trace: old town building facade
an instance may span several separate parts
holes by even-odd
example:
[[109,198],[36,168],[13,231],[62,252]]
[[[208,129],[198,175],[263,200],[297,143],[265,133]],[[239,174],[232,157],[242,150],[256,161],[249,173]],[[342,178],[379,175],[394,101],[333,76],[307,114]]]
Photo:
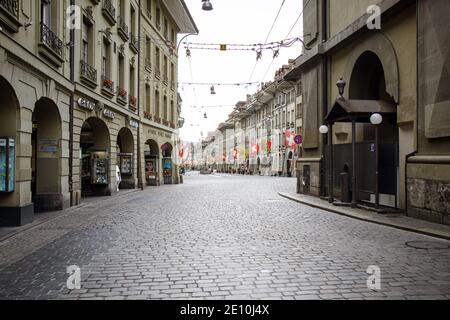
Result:
[[[198,33],[197,28],[183,1],[102,0],[22,1],[0,1],[0,92],[2,104],[0,108],[0,225],[22,225],[32,221],[34,212],[60,210],[80,203],[83,196],[112,195],[119,190],[146,186],[146,142],[153,138],[158,159],[167,159],[165,167],[163,162],[155,164],[155,168],[164,168],[167,179],[163,180],[163,170],[159,170],[158,183],[178,183],[178,171],[175,165],[181,100],[177,93],[177,58],[176,41],[178,33]],[[81,15],[79,28],[68,28],[69,17],[66,13],[69,6],[75,6]],[[151,97],[147,100],[146,84],[150,85]],[[116,179],[116,169],[120,170],[121,182]],[[157,117],[149,119],[148,110]]]
[[[296,60],[295,67],[284,79],[292,81],[302,79],[304,90],[303,130],[304,138],[301,158],[296,162],[299,174],[298,189],[300,193],[326,197],[331,201],[335,200],[355,206],[361,204],[385,211],[400,209],[410,216],[450,225],[450,212],[449,201],[450,179],[449,88],[448,65],[450,57],[448,49],[448,35],[442,26],[450,13],[450,3],[444,0],[428,1],[390,0],[374,1],[365,0],[351,1],[325,1],[312,1],[305,9],[304,18],[305,45],[310,48]],[[380,28],[373,27],[373,14],[377,8],[381,12]],[[328,127],[320,133],[319,128],[324,125]]]
[[275,176],[295,176],[295,162],[301,150],[301,143],[295,143],[294,138],[302,134],[302,121],[300,116],[302,107],[301,81],[291,82],[282,79],[292,67],[293,60],[289,60],[289,65],[285,65],[276,72],[274,80],[264,84],[260,90],[252,95],[248,95],[246,101],[241,101],[237,103],[233,111],[225,122],[221,123],[216,131],[210,133],[203,143],[203,165],[224,172],[242,173]]

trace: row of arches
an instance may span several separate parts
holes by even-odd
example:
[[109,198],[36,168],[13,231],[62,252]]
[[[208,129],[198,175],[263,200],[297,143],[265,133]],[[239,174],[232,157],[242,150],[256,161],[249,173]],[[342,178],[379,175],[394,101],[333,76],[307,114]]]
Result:
[[[34,211],[46,211],[63,209],[70,205],[69,180],[69,172],[68,168],[70,155],[69,144],[69,121],[64,118],[56,103],[48,97],[42,97],[29,107],[21,106],[13,87],[5,78],[0,76],[0,207],[18,207],[25,203],[34,203]],[[123,127],[118,131],[116,141],[106,122],[97,117],[90,117],[83,121],[81,127],[74,127],[74,135],[79,137],[79,159],[73,158],[73,166],[81,169],[74,174],[79,174],[79,184],[73,188],[81,190],[81,196],[109,195],[114,192],[116,179],[114,173],[117,166],[121,175],[119,189],[128,189],[137,187],[138,171],[137,142],[131,128]],[[156,173],[163,172],[168,176],[172,176],[172,144],[166,143],[161,147],[154,141],[149,140],[146,144],[150,155],[156,159],[154,169]],[[11,149],[3,147],[2,141],[11,141]],[[77,149],[78,144],[74,143]]]

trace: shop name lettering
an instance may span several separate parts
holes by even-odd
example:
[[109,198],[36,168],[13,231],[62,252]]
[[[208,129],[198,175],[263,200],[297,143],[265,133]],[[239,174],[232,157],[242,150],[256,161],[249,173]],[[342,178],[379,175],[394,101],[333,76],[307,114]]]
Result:
[[96,103],[95,103],[83,98],[79,98],[81,99],[78,99],[78,105],[82,108],[92,111],[95,109],[96,105]]
[[110,111],[111,110],[104,109],[103,111],[103,115],[108,118],[113,119],[115,118],[115,116],[114,112]]
[[221,313],[225,315],[245,315],[253,317],[259,315],[269,315],[269,305],[225,305],[223,310],[213,307],[207,307],[193,306],[189,304],[186,306],[181,308],[180,315],[201,315],[206,316],[210,318],[213,316],[214,312]]

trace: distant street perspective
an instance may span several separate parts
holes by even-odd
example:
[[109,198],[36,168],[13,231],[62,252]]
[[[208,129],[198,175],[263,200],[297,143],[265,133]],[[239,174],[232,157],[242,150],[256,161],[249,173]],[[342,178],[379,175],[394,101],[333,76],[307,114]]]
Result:
[[[279,196],[278,192],[285,192],[295,186],[295,179],[218,174],[201,176],[198,172],[188,172],[183,185],[162,187],[129,193],[106,201],[91,202],[63,213],[49,221],[0,242],[0,299],[352,299],[450,299],[450,242],[342,216],[296,203]],[[68,290],[66,268],[72,265],[80,267],[81,289]],[[379,266],[381,289],[373,290],[368,287],[368,266]],[[435,243],[435,248],[417,249],[408,243]]]

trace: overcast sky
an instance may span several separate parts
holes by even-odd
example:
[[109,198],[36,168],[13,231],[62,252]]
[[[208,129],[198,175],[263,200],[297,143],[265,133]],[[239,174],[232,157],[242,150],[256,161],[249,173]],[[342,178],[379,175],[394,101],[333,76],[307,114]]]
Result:
[[[207,12],[201,9],[201,0],[185,0],[200,32],[198,36],[188,36],[187,41],[193,43],[223,43],[244,44],[263,43],[267,36],[283,0],[210,0],[215,10]],[[289,48],[282,48],[278,57],[273,61],[272,51],[264,51],[262,57],[258,62],[253,76],[250,80],[256,61],[256,53],[252,51],[222,51],[191,50],[191,58],[187,59],[185,46],[181,44],[179,54],[179,82],[237,83],[250,82],[266,82],[272,80],[277,69],[287,63],[289,59],[299,57],[302,47],[298,42]],[[186,120],[185,124],[181,131],[181,140],[199,142],[202,133],[206,136],[207,132],[216,129],[219,123],[225,121],[237,102],[246,98],[246,94],[254,94],[258,88],[254,86],[219,86],[215,87],[216,95],[211,95],[209,86],[202,86],[180,85],[179,90],[183,100],[182,115]],[[287,36],[290,38],[302,36],[303,16],[298,22],[289,36],[288,34],[303,9],[303,0],[285,0],[281,13],[269,37],[268,42],[284,40]],[[199,108],[203,106],[217,106],[219,105],[227,106],[219,108]],[[204,118],[205,111],[208,118]]]

